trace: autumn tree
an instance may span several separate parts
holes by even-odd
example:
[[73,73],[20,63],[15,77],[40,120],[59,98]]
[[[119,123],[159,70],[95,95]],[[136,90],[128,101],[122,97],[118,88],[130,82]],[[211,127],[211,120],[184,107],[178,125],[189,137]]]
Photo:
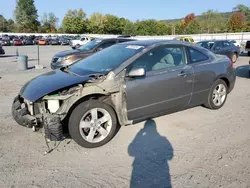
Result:
[[38,17],[37,10],[34,3],[34,0],[17,0],[16,8],[15,9],[14,13],[16,22],[18,27],[18,31],[23,32],[35,32],[38,30],[38,26],[41,24],[38,21]]
[[85,33],[87,30],[87,23],[86,14],[82,9],[76,10],[72,10],[70,9],[66,14],[62,22],[62,30],[67,33],[73,33],[78,34]]
[[245,17],[244,13],[240,12],[234,12],[231,17],[230,19],[230,23],[231,29],[233,32],[237,32],[238,30],[238,32],[242,30],[244,26],[245,21]]
[[189,24],[194,20],[195,20],[195,14],[194,13],[190,13],[192,14],[187,14],[189,15],[185,16],[184,21],[182,27],[183,31],[185,31]]

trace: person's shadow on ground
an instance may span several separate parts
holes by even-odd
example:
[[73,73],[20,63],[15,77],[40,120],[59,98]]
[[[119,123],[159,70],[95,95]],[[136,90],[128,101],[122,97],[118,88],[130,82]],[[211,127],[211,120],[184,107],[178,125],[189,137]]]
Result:
[[171,182],[168,161],[173,158],[173,149],[171,144],[166,138],[162,136],[157,132],[156,125],[155,121],[149,119],[144,126],[138,133],[130,145],[129,144],[128,151],[129,155],[134,157],[133,168],[131,177],[130,188],[172,188]]

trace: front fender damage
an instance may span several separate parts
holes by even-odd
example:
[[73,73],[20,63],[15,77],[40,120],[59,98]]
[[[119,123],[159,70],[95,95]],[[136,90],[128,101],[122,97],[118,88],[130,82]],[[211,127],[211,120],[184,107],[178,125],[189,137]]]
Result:
[[62,121],[74,106],[76,104],[80,101],[89,100],[100,100],[105,103],[109,104],[115,111],[117,115],[120,125],[125,125],[132,124],[132,121],[129,121],[127,115],[126,90],[125,92],[125,71],[116,76],[111,73],[103,80],[95,80],[84,84],[80,84],[76,86],[76,90],[73,94],[62,96],[50,96],[48,95],[43,98],[43,100],[61,100],[62,104],[55,114],[59,115]]
[[[63,138],[62,133],[62,122],[79,103],[80,102],[88,100],[99,100],[109,105],[113,108],[116,113],[120,125],[125,125],[132,124],[132,121],[129,121],[127,115],[127,109],[125,83],[125,71],[115,76],[112,72],[103,78],[94,79],[88,82],[83,84],[79,84],[73,87],[69,88],[65,91],[60,91],[45,96],[39,100],[33,103],[26,100],[20,96],[15,98],[12,109],[12,113],[14,118],[19,124],[27,127],[31,127],[35,130],[43,126],[45,131],[46,138],[53,140],[59,140]],[[51,104],[56,106],[50,106]]]

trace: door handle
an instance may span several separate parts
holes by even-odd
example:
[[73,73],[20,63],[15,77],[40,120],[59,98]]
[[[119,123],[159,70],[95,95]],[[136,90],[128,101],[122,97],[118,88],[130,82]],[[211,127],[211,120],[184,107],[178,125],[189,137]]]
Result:
[[186,77],[187,74],[183,71],[182,71],[177,75],[179,76]]

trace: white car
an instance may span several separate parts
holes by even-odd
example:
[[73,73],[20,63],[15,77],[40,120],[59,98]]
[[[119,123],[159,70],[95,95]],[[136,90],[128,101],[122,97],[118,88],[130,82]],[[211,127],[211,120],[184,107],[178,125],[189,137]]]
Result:
[[76,49],[85,44],[93,40],[93,39],[94,38],[85,36],[83,37],[82,37],[78,40],[71,40],[70,46],[74,49]]

